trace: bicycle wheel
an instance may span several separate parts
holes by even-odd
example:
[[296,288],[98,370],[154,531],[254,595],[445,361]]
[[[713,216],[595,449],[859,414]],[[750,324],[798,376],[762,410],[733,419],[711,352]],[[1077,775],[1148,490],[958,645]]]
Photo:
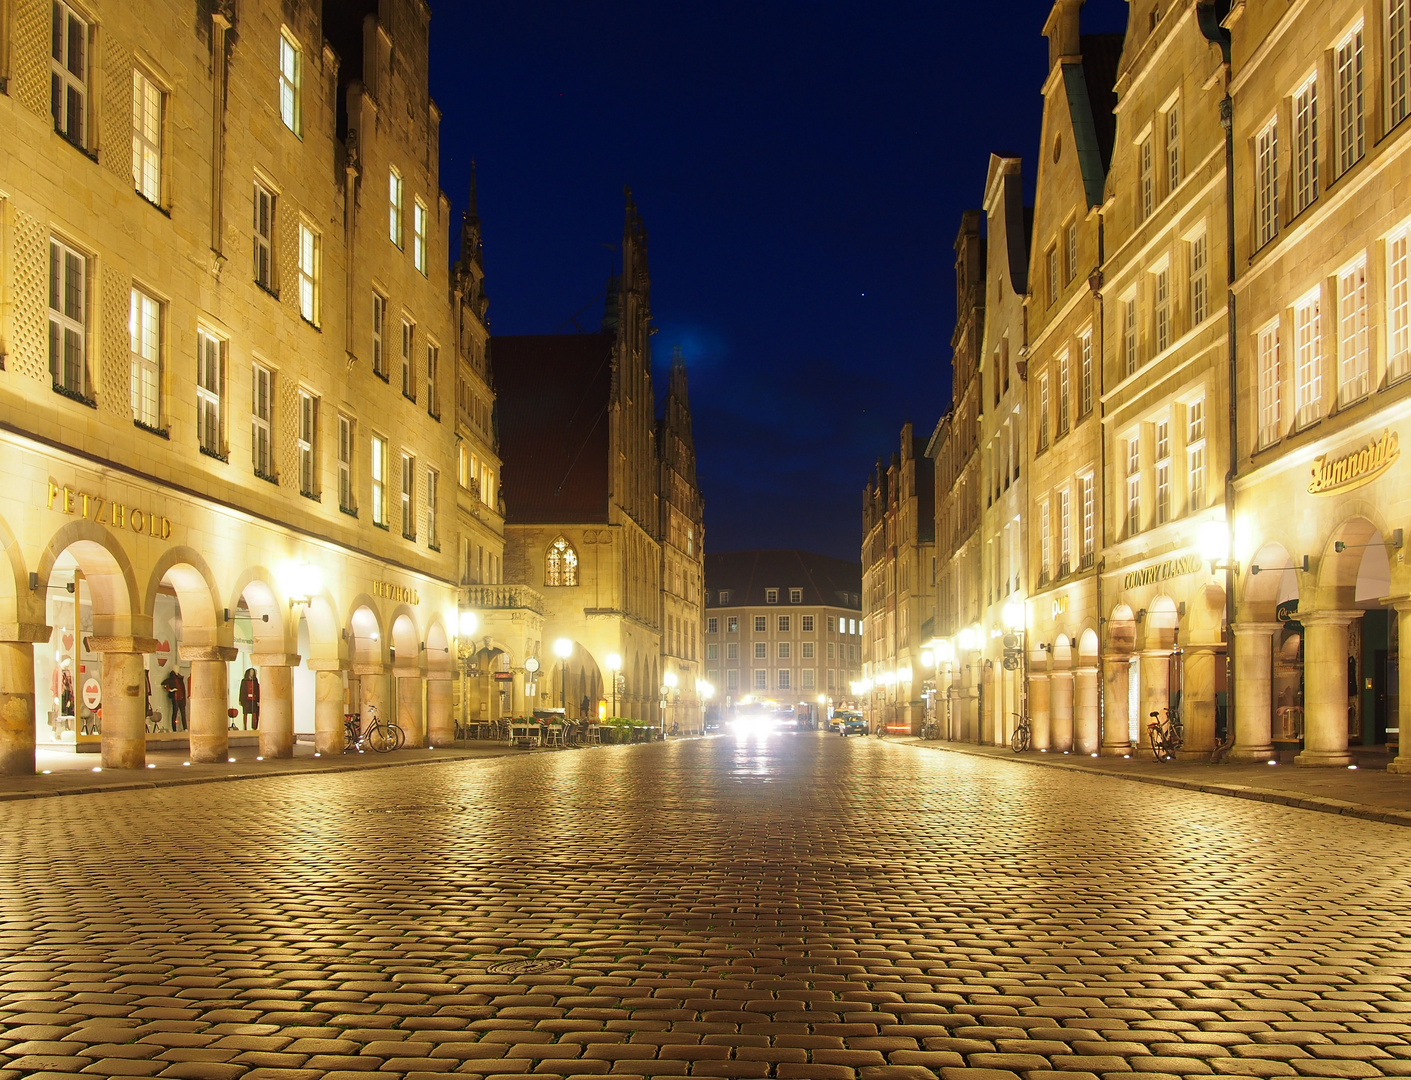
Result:
[[1016,753],[1021,752],[1027,748],[1027,730],[1022,725],[1016,727],[1011,737],[1010,744],[1012,750]]
[[406,739],[405,731],[398,725],[394,723],[390,723],[387,725],[390,730],[393,738],[393,745],[389,748],[394,750],[400,749],[404,746]]
[[385,753],[395,749],[396,742],[394,733],[387,724],[378,721],[366,734],[364,742],[366,746],[378,753]]

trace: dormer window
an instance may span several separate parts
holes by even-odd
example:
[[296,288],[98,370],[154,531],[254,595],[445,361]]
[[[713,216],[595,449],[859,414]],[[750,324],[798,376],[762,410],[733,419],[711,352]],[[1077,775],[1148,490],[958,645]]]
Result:
[[777,604],[779,592],[777,588],[766,589],[766,604]]

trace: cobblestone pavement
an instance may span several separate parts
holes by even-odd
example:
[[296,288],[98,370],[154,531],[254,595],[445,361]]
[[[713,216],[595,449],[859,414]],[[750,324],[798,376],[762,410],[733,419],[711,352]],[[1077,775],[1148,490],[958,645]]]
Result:
[[1411,1076],[1410,832],[1392,825],[879,742],[800,733],[759,742],[727,738],[354,773],[304,775],[0,804],[0,1078],[77,1076],[352,1080],[525,1074],[995,1080],[1158,1080],[1175,1076]]

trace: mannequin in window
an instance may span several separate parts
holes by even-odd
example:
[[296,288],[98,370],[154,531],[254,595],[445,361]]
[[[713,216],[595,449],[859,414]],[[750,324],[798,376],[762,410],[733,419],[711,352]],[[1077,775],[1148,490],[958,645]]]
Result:
[[247,668],[240,684],[239,693],[239,698],[245,730],[258,729],[260,705],[260,691],[258,679],[255,668]]
[[173,669],[161,683],[162,687],[167,693],[171,707],[171,731],[178,731],[178,722],[181,726],[181,730],[188,730],[186,711],[187,691],[185,680],[177,670]]

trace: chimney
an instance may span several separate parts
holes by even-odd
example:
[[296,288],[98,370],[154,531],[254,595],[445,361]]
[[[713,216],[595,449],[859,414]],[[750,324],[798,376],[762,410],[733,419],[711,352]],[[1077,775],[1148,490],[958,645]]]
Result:
[[1042,32],[1049,42],[1050,71],[1057,66],[1063,58],[1080,56],[1080,13],[1084,0],[1054,0],[1053,6]]

